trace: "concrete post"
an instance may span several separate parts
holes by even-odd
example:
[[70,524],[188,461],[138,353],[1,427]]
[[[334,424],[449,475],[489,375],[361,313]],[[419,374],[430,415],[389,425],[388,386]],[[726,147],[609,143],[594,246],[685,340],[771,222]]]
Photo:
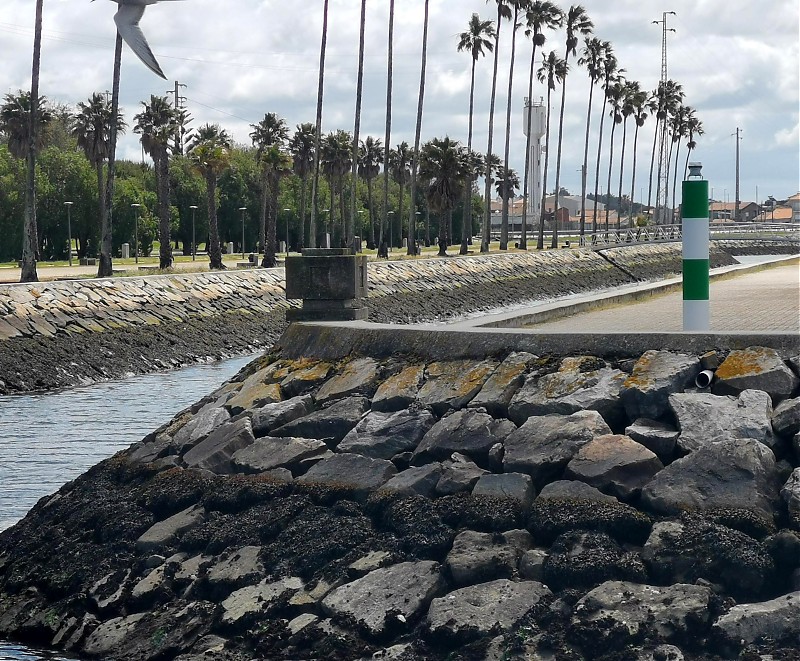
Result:
[[709,299],[709,226],[708,181],[702,179],[701,171],[702,165],[698,163],[689,164],[690,171],[689,178],[682,183],[683,299],[683,331],[708,331],[710,324]]

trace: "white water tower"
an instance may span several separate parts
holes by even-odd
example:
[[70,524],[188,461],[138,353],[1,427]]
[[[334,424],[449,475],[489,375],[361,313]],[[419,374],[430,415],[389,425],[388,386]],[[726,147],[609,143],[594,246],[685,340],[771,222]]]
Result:
[[523,132],[527,137],[529,125],[531,134],[530,141],[528,195],[528,214],[529,222],[535,227],[539,221],[541,214],[542,186],[542,159],[543,151],[540,139],[546,134],[546,111],[541,97],[538,101],[532,101],[526,97],[523,117]]

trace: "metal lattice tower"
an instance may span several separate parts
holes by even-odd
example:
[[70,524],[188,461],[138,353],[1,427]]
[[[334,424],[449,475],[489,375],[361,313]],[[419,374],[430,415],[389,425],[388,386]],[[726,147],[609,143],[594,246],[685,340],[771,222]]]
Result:
[[[667,114],[661,121],[659,141],[657,179],[656,204],[654,216],[656,224],[666,224],[667,214],[669,174],[666,167],[668,158],[668,151],[669,147]],[[662,59],[660,85],[659,86],[662,96],[665,92],[668,79],[667,58],[667,32],[675,32],[675,29],[667,27],[667,16],[677,14],[673,11],[662,13],[662,19],[653,21],[653,24],[662,24]],[[664,113],[666,108],[660,108]]]

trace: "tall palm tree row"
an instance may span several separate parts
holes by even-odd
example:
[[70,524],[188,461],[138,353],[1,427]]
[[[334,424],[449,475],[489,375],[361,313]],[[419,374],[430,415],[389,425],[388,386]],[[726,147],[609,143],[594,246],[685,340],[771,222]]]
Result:
[[[558,57],[554,50],[549,52],[537,72],[537,79],[546,85],[547,93],[547,105],[545,139],[545,160],[543,174],[541,209],[537,245],[537,249],[541,250],[544,246],[544,228],[546,213],[547,183],[550,147],[551,93],[566,75],[567,67],[566,61]],[[554,227],[557,211],[558,210],[554,209]]]
[[[653,95],[651,111],[655,116],[654,136],[651,158],[648,193],[648,207],[652,210],[653,175],[659,138],[664,127],[684,98],[684,93],[681,85],[671,79],[664,82],[659,83]],[[660,173],[656,173],[658,181],[656,187],[656,196],[657,204],[660,197]]]
[[590,34],[594,27],[585,10],[581,5],[572,5],[564,16],[564,25],[566,33],[564,64],[564,74],[561,80],[562,92],[559,118],[558,141],[556,166],[554,211],[556,215],[554,220],[551,243],[551,248],[556,248],[558,244],[558,208],[560,189],[560,179],[563,133],[563,124],[565,108],[566,82],[569,67],[568,63],[570,54],[576,55],[576,50],[580,35]]
[[[513,15],[511,21],[511,48],[509,68],[505,134],[504,157],[504,172],[509,171],[509,160],[511,125],[511,116],[513,92],[513,76],[515,60],[517,30],[521,27],[519,20],[520,9],[525,10],[529,7],[529,0],[508,0],[513,10]],[[500,250],[508,250],[508,234],[509,204],[507,198],[502,198]]]
[[299,177],[301,185],[300,194],[300,213],[299,217],[297,247],[301,251],[305,245],[307,205],[307,187],[309,175],[313,172],[315,157],[314,145],[315,137],[315,129],[312,123],[298,124],[290,140],[289,147],[293,162],[294,173]]
[[452,212],[463,192],[463,188],[469,176],[469,167],[465,151],[458,141],[446,137],[442,139],[435,138],[425,144],[421,150],[419,175],[421,179],[427,182],[425,195],[429,208],[440,215],[438,251],[438,256],[447,256],[446,250],[450,240],[449,229],[452,225]]
[[584,46],[581,57],[578,61],[579,66],[585,66],[590,79],[590,84],[584,147],[584,156],[581,169],[581,202],[579,235],[583,237],[585,232],[588,155],[593,95],[595,86],[604,73],[605,56],[611,46],[610,42],[601,40],[596,37],[587,37],[584,42]]
[[628,225],[631,229],[633,226],[633,211],[635,195],[635,190],[637,159],[637,151],[639,130],[644,124],[648,116],[647,107],[648,93],[641,89],[630,95],[629,102],[633,110],[633,115],[635,123],[634,140],[632,151],[633,155],[631,178],[631,191],[630,195],[631,205],[629,210]]
[[[493,22],[489,20],[483,21],[477,13],[473,13],[469,22],[467,30],[459,35],[458,51],[465,51],[469,53],[471,58],[471,67],[468,128],[467,151],[472,155],[473,122],[474,110],[475,72],[478,59],[488,52],[492,52],[494,47],[491,39],[496,36]],[[464,219],[462,225],[462,238],[460,250],[460,254],[467,254],[469,237],[472,229],[472,206],[470,202],[472,191],[473,180],[471,176],[465,188],[465,198]]]
[[289,130],[285,120],[274,113],[267,113],[258,124],[252,124],[250,136],[255,147],[261,175],[261,197],[259,230],[260,246],[263,253],[261,267],[271,267],[276,265],[276,239],[278,184],[280,177],[286,173],[288,156],[284,152],[289,136]]
[[687,129],[688,133],[687,140],[687,154],[684,169],[684,173],[683,178],[686,179],[688,171],[689,161],[691,155],[691,151],[696,148],[696,144],[695,137],[704,134],[704,128],[702,123],[696,115],[696,114],[693,108],[687,119]]
[[[173,260],[170,237],[171,208],[170,203],[169,154],[170,143],[179,128],[178,113],[165,97],[152,95],[149,102],[141,102],[145,109],[134,117],[134,132],[141,135],[141,143],[144,150],[153,159],[158,203],[159,231],[160,248],[159,255],[159,269],[170,269]],[[118,126],[122,123],[118,121]]]
[[608,174],[606,192],[605,218],[604,223],[605,231],[608,232],[609,226],[611,190],[612,171],[614,156],[614,138],[616,126],[622,122],[621,109],[625,86],[625,79],[621,77],[606,90],[606,98],[610,107],[609,112],[609,116],[612,120],[610,139]]
[[676,147],[673,170],[672,197],[671,209],[675,209],[678,170],[679,166],[680,143],[683,138],[688,139],[688,122],[689,116],[695,112],[694,109],[688,106],[680,106],[672,121],[672,140]]
[[492,155],[494,124],[494,112],[496,97],[496,93],[501,25],[503,20],[511,19],[512,15],[509,5],[511,0],[495,0],[497,7],[497,17],[495,33],[494,58],[489,114],[488,139],[485,164],[486,168],[485,174],[484,199],[485,206],[482,233],[481,252],[488,252],[489,248],[491,225],[491,197],[492,173],[490,165],[490,160]]
[[[634,105],[632,101],[634,94],[640,91],[640,84],[636,81],[625,81],[623,88],[623,92],[620,110],[622,121],[623,134],[622,135],[622,144],[620,156],[620,165],[618,181],[618,188],[617,203],[618,207],[617,216],[617,225],[621,226],[623,194],[623,182],[627,136],[627,120],[634,112]],[[630,206],[632,207],[633,202],[632,197],[629,201]]]
[[[537,47],[542,47],[546,41],[543,29],[553,30],[559,28],[563,21],[563,14],[557,6],[546,0],[536,0],[528,5],[526,12],[526,35],[531,39],[532,44],[528,83],[528,103],[531,107],[533,103],[533,83],[535,72],[535,60]],[[521,234],[519,249],[527,250],[527,240],[528,190],[530,175],[530,160],[532,124],[532,110],[529,109],[527,117],[523,195]]]
[[218,179],[221,173],[229,166],[230,158],[231,139],[227,132],[217,124],[205,124],[198,129],[189,145],[189,157],[193,166],[206,182],[206,191],[209,226],[209,234],[208,251],[211,269],[216,270],[224,269],[218,228],[216,191]]

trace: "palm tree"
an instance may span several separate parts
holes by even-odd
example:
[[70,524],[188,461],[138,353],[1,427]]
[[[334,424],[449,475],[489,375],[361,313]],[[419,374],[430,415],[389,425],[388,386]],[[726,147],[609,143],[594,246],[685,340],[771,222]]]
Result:
[[[466,51],[470,53],[471,59],[471,78],[469,102],[469,113],[467,151],[472,154],[474,103],[475,71],[478,58],[485,55],[485,51],[492,52],[493,45],[490,39],[496,36],[492,20],[482,21],[477,13],[473,13],[468,25],[468,29],[459,35],[458,51]],[[470,200],[472,193],[472,180],[471,176],[468,184],[465,188],[465,200],[464,217],[462,225],[462,239],[460,254],[466,254],[469,237],[472,225],[472,207]]]
[[[356,211],[357,183],[359,170],[358,166],[359,156],[361,111],[363,87],[364,52],[366,12],[366,0],[361,0],[360,31],[355,119],[351,156],[350,160],[352,168],[351,181],[350,214],[344,222],[344,234],[343,245],[348,246],[352,245],[354,233],[353,228]],[[374,222],[370,218],[372,249],[375,245],[374,228]],[[370,207],[370,216],[372,211]]]
[[315,128],[311,123],[298,124],[289,144],[289,147],[293,161],[293,168],[295,173],[300,179],[301,184],[300,201],[300,221],[298,231],[298,249],[302,250],[305,244],[305,223],[307,207],[307,186],[309,174],[313,171],[315,157],[314,152]]
[[[369,136],[362,143],[359,153],[358,174],[367,182],[368,192],[368,206],[370,229],[369,241],[371,250],[375,248],[375,224],[373,202],[373,180],[377,177],[380,172],[380,166],[383,162],[383,153],[381,141]],[[384,248],[383,243],[380,249]]]
[[460,247],[459,254],[464,255],[468,253],[468,248],[473,229],[472,203],[473,185],[476,180],[485,173],[486,169],[483,155],[475,150],[468,150],[465,154],[467,165],[467,171],[468,177],[465,194],[465,208],[464,217],[462,223],[462,241]]
[[[660,82],[653,96],[651,112],[656,118],[649,179],[648,198],[648,207],[651,207],[654,169],[657,147],[664,124],[682,101],[684,94],[681,85],[672,80],[664,82]],[[659,171],[656,195],[656,206],[660,197],[660,173]]]
[[415,136],[415,141],[411,171],[411,206],[409,214],[408,233],[408,242],[407,255],[418,255],[418,248],[415,241],[416,221],[415,209],[416,199],[417,174],[419,159],[419,149],[420,143],[426,73],[429,12],[429,0],[425,0],[424,7],[423,37],[422,41],[420,81]]
[[[567,63],[556,55],[555,51],[551,51],[545,58],[537,73],[538,80],[547,85],[547,106],[545,140],[546,147],[545,156],[545,162],[543,174],[543,193],[541,203],[541,211],[537,244],[537,249],[541,250],[544,246],[544,224],[546,212],[547,182],[550,147],[549,141],[550,133],[551,101],[551,94],[559,81],[566,75]],[[557,215],[557,209],[553,212]]]
[[[159,269],[170,269],[173,260],[170,237],[170,223],[171,219],[169,165],[169,145],[179,128],[177,112],[165,97],[151,95],[150,102],[141,102],[145,109],[134,117],[134,132],[141,134],[141,143],[144,151],[152,157],[154,164],[158,205],[160,250],[159,255]],[[100,95],[94,94],[93,101]]]
[[[528,84],[528,103],[532,105],[535,58],[537,47],[543,46],[546,40],[543,32],[544,28],[555,29],[561,26],[563,21],[563,14],[559,8],[547,0],[537,0],[531,2],[526,11],[526,34],[532,41],[532,45]],[[519,248],[523,250],[527,250],[527,234],[528,188],[530,173],[531,121],[532,112],[528,111],[527,120],[524,179],[523,188],[523,202],[521,236]]]
[[630,102],[633,108],[635,124],[631,186],[631,194],[630,196],[631,204],[628,223],[629,227],[633,227],[633,204],[635,193],[635,185],[638,136],[640,127],[644,124],[648,115],[647,109],[648,93],[640,89],[637,94],[632,95]]
[[[4,98],[4,103],[0,109],[0,132],[7,136],[9,152],[17,159],[26,159],[26,176],[30,174],[27,168],[31,160],[31,147],[36,151],[43,146],[45,138],[45,128],[51,123],[53,116],[44,97],[40,97],[35,104],[31,104],[31,94],[20,90],[17,95],[7,94]],[[21,282],[37,282],[36,263],[38,249],[35,197],[28,188],[29,181],[26,179],[23,253]],[[38,109],[36,113],[35,126],[31,127],[31,119],[34,106]]]
[[[390,171],[392,178],[399,186],[398,233],[402,235],[403,206],[405,191],[405,186],[411,181],[411,173],[410,169],[413,158],[409,145],[404,140],[394,149],[390,150],[388,168],[385,162],[385,168]],[[393,239],[390,235],[389,240],[391,246]]]
[[[513,8],[511,49],[509,69],[507,103],[505,140],[504,151],[504,171],[508,171],[509,167],[510,136],[511,130],[511,116],[513,89],[513,76],[515,60],[516,40],[516,33],[521,24],[519,20],[520,10],[527,10],[530,0],[508,0]],[[509,214],[508,199],[504,197],[502,201],[501,230],[501,235],[499,249],[508,250],[508,218]]]
[[[623,129],[622,146],[620,157],[620,168],[618,186],[618,227],[621,227],[622,207],[622,202],[623,198],[622,193],[625,158],[627,135],[627,121],[630,116],[634,114],[636,110],[635,99],[637,95],[642,95],[640,84],[636,81],[626,81],[623,86],[623,92],[620,109]],[[632,206],[634,198],[630,198],[630,205]]]
[[439,230],[439,256],[447,256],[446,250],[449,243],[448,229],[451,225],[452,211],[462,194],[465,181],[469,178],[468,165],[464,151],[459,142],[446,137],[442,140],[434,138],[422,147],[420,163],[419,177],[428,182],[425,194],[426,200],[431,210],[442,215]]
[[[610,144],[608,174],[606,194],[605,223],[605,231],[607,232],[609,228],[610,200],[611,200],[611,183],[614,152],[614,137],[616,126],[622,122],[621,108],[624,95],[625,83],[625,79],[621,77],[612,85],[606,91],[606,97],[609,102],[610,108],[609,115],[612,119],[612,125],[610,139]],[[618,212],[618,221],[619,219],[619,210]]]
[[704,130],[702,122],[696,116],[694,109],[692,109],[687,118],[687,128],[688,134],[687,149],[687,153],[684,170],[683,178],[686,179],[691,151],[696,148],[695,136],[704,135]]
[[584,156],[582,167],[581,209],[580,216],[580,236],[583,237],[585,233],[585,221],[588,155],[592,105],[594,88],[604,71],[604,59],[606,52],[610,50],[611,44],[607,41],[602,41],[595,37],[585,39],[582,55],[578,62],[579,66],[585,66],[590,78],[590,89],[588,105],[585,137]]
[[[389,1],[389,13],[387,47],[387,84],[386,107],[386,118],[383,161],[384,165],[383,180],[383,202],[379,241],[382,246],[385,242],[384,233],[388,223],[389,203],[389,171],[392,110],[393,61],[394,8],[394,0]],[[402,210],[398,219],[402,225]],[[392,245],[392,236],[389,237],[388,245]],[[402,197],[400,202],[402,206]]]
[[309,246],[313,248],[317,246],[316,228],[317,204],[321,150],[321,136],[324,84],[325,57],[326,52],[329,0],[323,0],[323,20],[320,51],[319,76],[315,128],[314,151],[314,165],[312,185],[312,206],[309,233]]
[[508,206],[510,200],[513,200],[515,193],[520,187],[519,175],[512,169],[503,167],[499,172],[495,183],[497,195],[503,202],[504,206]]
[[488,252],[490,240],[491,206],[491,193],[492,175],[489,164],[492,154],[494,123],[494,110],[495,106],[499,50],[499,43],[502,20],[511,19],[510,0],[495,0],[497,7],[497,16],[495,36],[493,74],[490,101],[488,139],[485,164],[487,168],[485,175],[485,200],[486,206],[484,217],[481,248],[481,252]]
[[208,251],[211,269],[224,269],[218,230],[217,213],[216,188],[219,175],[229,166],[230,156],[231,140],[226,131],[216,124],[205,124],[198,129],[189,146],[189,158],[194,168],[204,177],[206,184],[209,227],[209,240]]
[[259,242],[263,252],[262,267],[272,267],[276,265],[275,249],[276,237],[278,182],[285,155],[283,151],[289,136],[289,130],[285,120],[274,113],[267,113],[258,124],[251,124],[252,131],[250,137],[255,147],[261,171],[261,201],[259,230],[260,234]]
[[31,92],[29,97],[30,109],[28,120],[28,144],[26,152],[26,185],[21,277],[19,282],[34,282],[38,281],[36,266],[36,261],[38,257],[38,236],[36,212],[36,179],[35,168],[38,134],[41,123],[39,116],[39,81],[41,50],[42,26],[43,0],[37,0],[35,11],[35,24],[32,66]]
[[551,247],[555,249],[558,245],[558,220],[557,216],[559,203],[561,162],[563,135],[563,123],[565,106],[566,86],[566,79],[569,69],[568,61],[570,54],[576,55],[576,50],[580,35],[590,34],[594,25],[581,5],[571,5],[564,17],[564,25],[566,32],[565,67],[562,79],[562,89],[559,121],[554,208],[556,215],[553,228]]
[[678,169],[680,142],[683,138],[689,139],[689,117],[695,113],[694,109],[688,106],[681,106],[673,121],[673,141],[676,145],[676,150],[674,162],[674,169],[672,193],[672,209],[675,209]]
[[[345,220],[345,208],[343,195],[344,189],[344,177],[352,169],[350,144],[352,139],[350,132],[342,130],[338,130],[326,136],[321,147],[323,166],[329,180],[331,192],[329,217],[331,221],[331,230],[335,237],[333,243],[341,243]],[[334,222],[334,194],[339,196],[341,231]]]
[[618,68],[618,62],[616,57],[609,42],[604,42],[604,46],[607,45],[604,49],[603,64],[603,86],[604,91],[599,130],[594,192],[592,230],[593,235],[597,233],[597,225],[600,167],[602,149],[604,121],[606,113],[607,101],[606,91],[615,83],[625,70]]

